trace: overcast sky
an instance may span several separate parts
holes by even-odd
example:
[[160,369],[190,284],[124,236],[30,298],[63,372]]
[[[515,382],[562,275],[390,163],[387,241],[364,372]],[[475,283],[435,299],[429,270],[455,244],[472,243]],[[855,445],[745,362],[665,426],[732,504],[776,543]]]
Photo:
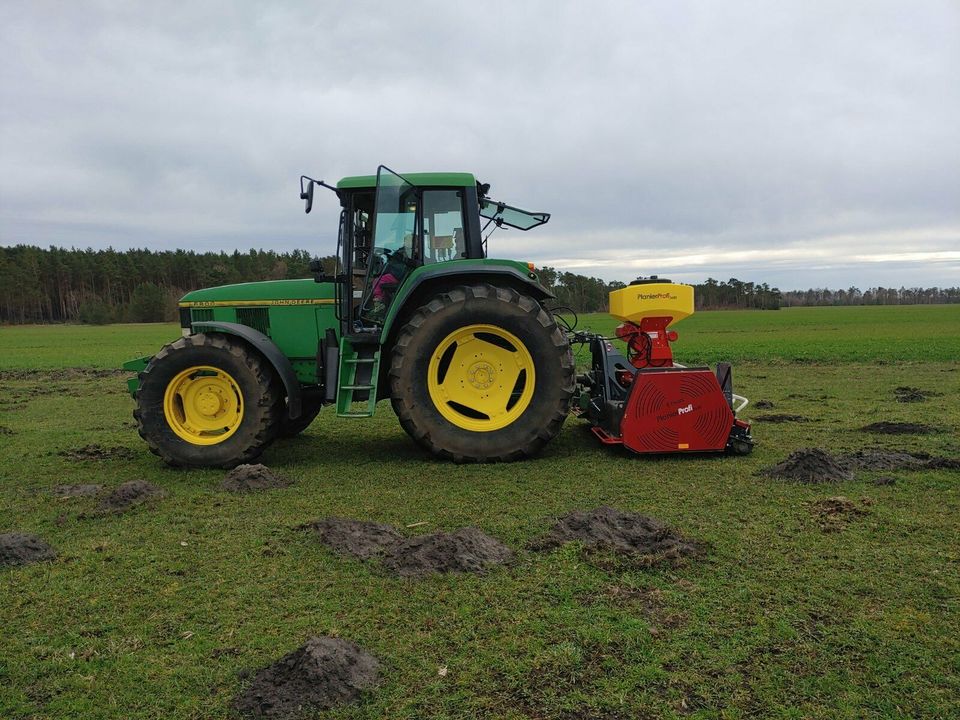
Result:
[[0,7],[0,244],[215,249],[298,248],[328,255],[335,250],[337,203],[323,192],[309,217],[298,198],[298,177],[303,172],[332,182],[344,175],[373,173],[381,162],[399,171],[463,170],[491,183],[495,198],[553,215],[550,224],[527,233],[499,230],[491,239],[491,255],[528,260],[612,280],[656,273],[684,281],[734,277],[791,288],[959,285],[960,272],[960,1],[768,2],[761,1],[500,2],[56,2],[4,0]]

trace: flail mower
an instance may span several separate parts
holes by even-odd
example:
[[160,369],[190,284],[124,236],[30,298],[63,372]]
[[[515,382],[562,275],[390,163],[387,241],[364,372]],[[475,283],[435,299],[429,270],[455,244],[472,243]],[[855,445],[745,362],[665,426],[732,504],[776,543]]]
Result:
[[[488,258],[485,232],[507,227],[526,232],[549,221],[550,214],[524,210],[490,198],[488,186],[467,173],[421,173],[400,175],[381,165],[376,175],[344,177],[334,186],[303,175],[300,195],[310,213],[316,186],[333,191],[340,205],[336,268],[312,264],[313,278],[244,283],[192,291],[178,302],[182,336],[153,354],[123,364],[137,376],[128,380],[138,431],[151,450],[172,466],[229,467],[252,460],[277,438],[292,438],[308,427],[324,406],[333,405],[338,418],[369,418],[380,400],[389,398],[403,429],[428,452],[456,462],[512,461],[532,456],[558,434],[571,409],[589,422],[600,440],[639,452],[750,451],[749,426],[737,419],[728,366],[721,366],[719,377],[705,369],[684,368],[673,363],[669,344],[677,335],[668,327],[693,311],[692,287],[661,281],[636,284],[610,294],[611,312],[625,321],[617,333],[628,345],[627,357],[615,350],[610,338],[572,331],[549,307],[554,298],[528,262]],[[571,345],[578,342],[590,344],[593,368],[578,378]]]

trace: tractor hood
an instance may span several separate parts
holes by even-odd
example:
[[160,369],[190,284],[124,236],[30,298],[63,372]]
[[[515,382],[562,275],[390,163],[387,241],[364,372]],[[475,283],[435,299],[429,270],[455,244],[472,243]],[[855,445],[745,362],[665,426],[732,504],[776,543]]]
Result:
[[233,284],[201,289],[187,293],[179,300],[179,306],[183,308],[197,307],[238,306],[304,305],[328,303],[334,299],[334,286],[330,283],[317,283],[311,278],[304,279],[278,280]]

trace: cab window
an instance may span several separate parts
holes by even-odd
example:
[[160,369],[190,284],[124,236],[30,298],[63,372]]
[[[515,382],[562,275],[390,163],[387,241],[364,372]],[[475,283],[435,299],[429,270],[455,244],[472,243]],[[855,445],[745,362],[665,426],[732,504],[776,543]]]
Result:
[[463,206],[463,192],[458,190],[425,190],[422,194],[423,234],[423,263],[434,263],[466,257]]

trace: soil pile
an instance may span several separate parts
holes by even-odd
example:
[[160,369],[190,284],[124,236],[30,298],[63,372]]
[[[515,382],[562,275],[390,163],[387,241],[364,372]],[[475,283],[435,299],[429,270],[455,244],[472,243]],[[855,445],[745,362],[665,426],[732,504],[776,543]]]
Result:
[[901,386],[894,389],[894,394],[897,401],[903,403],[923,402],[927,399],[933,397],[939,397],[941,393],[925,390],[919,388],[907,386]]
[[304,526],[316,532],[321,542],[337,553],[351,556],[366,560],[381,555],[389,548],[402,542],[403,538],[392,526],[374,522],[335,517],[328,517]]
[[389,549],[382,563],[389,572],[402,576],[423,576],[428,574],[453,572],[480,573],[492,566],[507,563],[513,559],[514,552],[497,540],[472,527],[465,527],[448,534],[440,532],[407,539]]
[[811,513],[819,520],[821,529],[825,532],[838,532],[845,528],[851,519],[868,514],[868,510],[856,506],[854,502],[843,496],[835,496],[808,503]]
[[918,423],[901,422],[879,421],[862,427],[861,430],[865,432],[884,434],[927,434],[935,431],[933,427],[924,424]]
[[817,448],[807,448],[795,451],[789,455],[787,459],[762,471],[763,475],[779,479],[807,484],[847,481],[852,479],[853,475],[848,466],[824,450]]
[[807,422],[810,420],[802,415],[788,414],[766,414],[753,417],[755,421],[774,423],[801,422]]
[[770,409],[774,409],[775,405],[772,401],[767,400],[763,399],[756,402],[754,406],[757,409],[761,409],[765,410]]
[[229,471],[221,484],[221,489],[231,492],[244,493],[271,489],[289,487],[293,482],[280,475],[276,474],[269,468],[261,464],[241,464]]
[[843,454],[839,459],[845,466],[853,470],[887,470],[910,469],[921,469],[927,466],[933,458],[925,453],[914,453],[906,451],[865,449]]
[[135,457],[135,453],[132,449],[121,446],[108,447],[98,444],[92,444],[77,448],[62,451],[58,454],[71,460],[80,461],[114,459],[131,459]]
[[143,480],[135,480],[121,484],[102,498],[97,507],[100,512],[110,512],[119,513],[144,503],[152,499],[161,497],[165,495],[165,491],[153,484]]
[[71,485],[58,485],[51,488],[50,491],[54,496],[63,498],[70,497],[88,497],[98,495],[102,489],[102,485],[96,484],[75,484]]
[[601,549],[634,556],[644,556],[652,558],[656,561],[677,559],[701,554],[697,544],[686,539],[670,526],[655,518],[640,514],[621,511],[605,505],[592,510],[575,511],[561,518],[546,535],[530,544],[532,549],[541,550],[554,548],[571,541],[579,541],[591,549]]
[[0,534],[0,566],[17,566],[54,559],[57,552],[47,543],[34,535],[18,533]]
[[378,682],[379,664],[378,660],[351,642],[338,638],[321,636],[309,638],[304,645],[271,665],[257,672],[251,684],[233,700],[233,707],[239,712],[256,717],[283,718],[297,717],[303,713],[329,709],[358,700],[364,690],[371,688]]

